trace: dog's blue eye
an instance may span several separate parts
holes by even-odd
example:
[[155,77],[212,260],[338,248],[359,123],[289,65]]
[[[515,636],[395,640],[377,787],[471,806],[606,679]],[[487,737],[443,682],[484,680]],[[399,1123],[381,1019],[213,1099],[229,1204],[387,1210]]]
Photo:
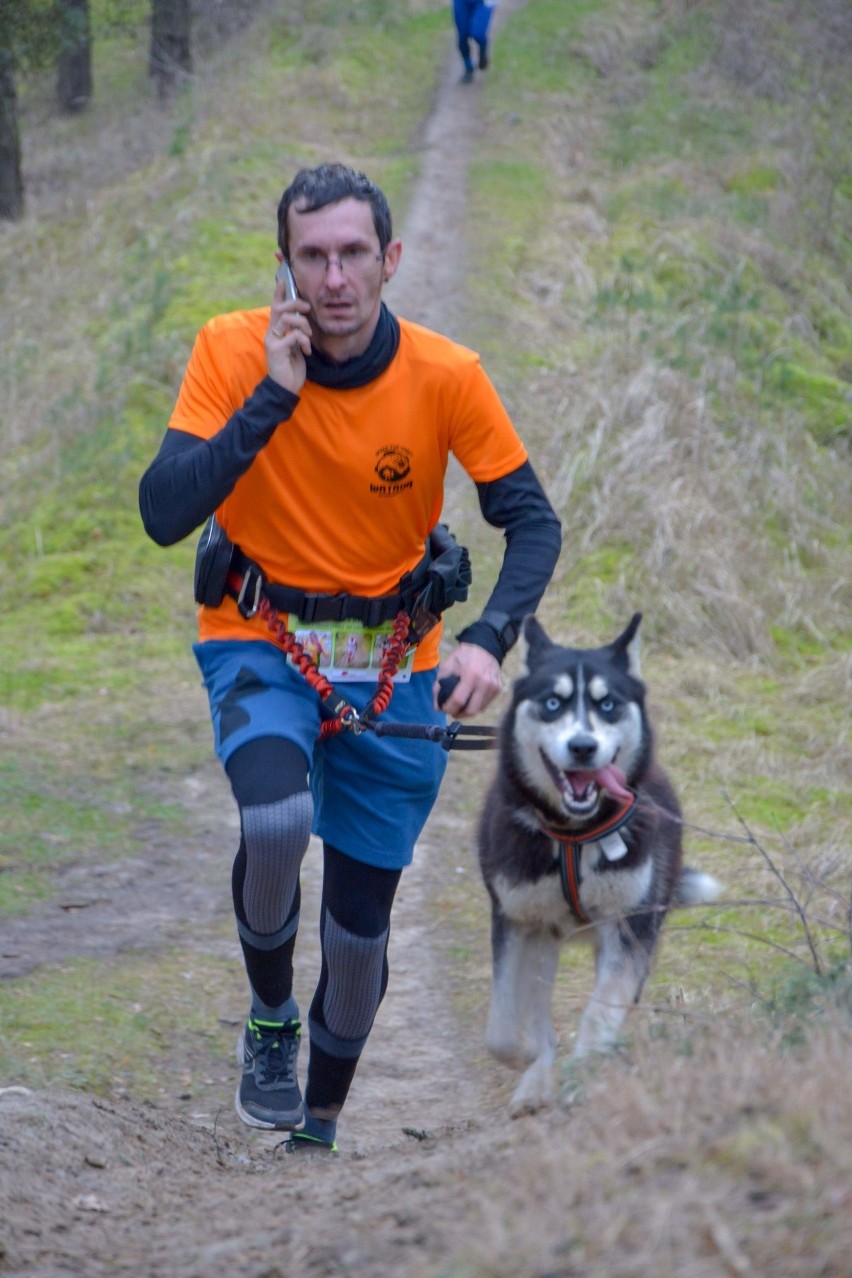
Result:
[[606,717],[611,717],[617,712],[617,703],[613,697],[607,696],[597,703],[597,710]]
[[560,713],[562,709],[563,703],[561,698],[555,695],[550,695],[545,701],[543,706],[544,712],[548,715],[554,716]]

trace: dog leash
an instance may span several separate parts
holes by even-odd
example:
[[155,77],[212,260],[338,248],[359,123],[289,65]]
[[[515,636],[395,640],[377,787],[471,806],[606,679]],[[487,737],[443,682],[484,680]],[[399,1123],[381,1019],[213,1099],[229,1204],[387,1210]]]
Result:
[[455,749],[480,750],[494,749],[497,745],[498,728],[485,725],[468,725],[455,721],[445,726],[434,724],[410,724],[386,722],[382,721],[367,724],[377,737],[386,736],[430,741],[441,745],[446,752]]
[[[378,721],[377,716],[387,709],[393,694],[393,678],[408,648],[406,634],[411,622],[405,612],[397,613],[391,638],[384,651],[375,694],[366,708],[359,713],[321,672],[302,645],[288,629],[277,611],[259,585],[251,612],[265,621],[276,642],[290,657],[296,667],[320,698],[321,739],[346,729],[357,735],[368,730],[376,735],[430,741],[441,745],[446,752],[457,748],[475,750],[496,748],[498,728],[482,725],[465,725],[457,721],[446,725],[397,723]],[[453,674],[439,681],[438,706],[442,706],[460,679]]]
[[[367,724],[377,736],[391,736],[400,738],[425,740],[440,744],[443,749],[448,752],[454,749],[481,750],[495,749],[498,743],[499,729],[488,725],[467,725],[455,720],[447,725],[394,723],[382,721]],[[459,676],[453,675],[439,680],[438,706],[442,707],[459,681]]]

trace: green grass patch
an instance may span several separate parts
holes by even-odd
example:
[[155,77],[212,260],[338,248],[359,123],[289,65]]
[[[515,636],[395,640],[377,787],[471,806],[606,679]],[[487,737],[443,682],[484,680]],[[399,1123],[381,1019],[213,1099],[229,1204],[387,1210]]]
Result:
[[[813,786],[792,789],[786,779],[774,779],[751,776],[749,787],[737,798],[737,808],[743,820],[749,825],[775,832],[784,833],[792,826],[806,820],[809,813],[815,809],[824,809],[833,797],[826,788]],[[777,722],[773,716],[760,717],[751,715],[752,729],[756,734],[769,738],[774,736],[777,731]]]
[[773,191],[781,184],[781,175],[777,168],[770,166],[761,166],[757,165],[746,169],[731,176],[727,181],[726,186],[729,191],[749,195],[762,194]]
[[276,238],[273,214],[267,232],[251,232],[244,227],[206,218],[198,224],[192,248],[174,259],[172,266],[179,282],[157,323],[159,331],[177,338],[189,345],[200,328],[212,315],[265,305],[270,301],[276,266],[275,254]]
[[843,437],[852,439],[852,383],[780,358],[769,365],[765,386],[776,392],[779,398],[790,401],[800,412],[813,436],[820,443],[829,444]]
[[632,548],[628,542],[604,546],[578,557],[571,572],[567,573],[559,586],[548,593],[552,622],[552,636],[556,641],[575,646],[597,646],[615,637],[630,619],[630,614],[614,619],[612,615],[613,588],[630,580],[632,570]]
[[839,652],[848,651],[852,642],[852,636],[839,634],[821,637],[815,636],[812,632],[773,624],[771,628],[772,639],[779,653],[789,668],[802,670],[818,668],[826,661],[826,638]]
[[605,207],[608,218],[612,223],[619,223],[626,219],[638,219],[648,226],[659,225],[685,218],[699,216],[704,206],[701,193],[691,190],[683,179],[650,170],[624,177],[608,196]]
[[[215,1071],[217,1084],[232,1059],[235,1031],[229,1023],[237,1009],[242,1012],[231,961],[175,949],[155,955],[127,955],[110,958],[108,976],[98,961],[80,960],[41,970],[0,989],[0,1074],[6,1084],[45,1088],[72,1087],[106,1096],[130,1092],[141,1099],[176,1101],[205,1091]],[[171,1059],[171,1068],[164,1068],[165,1058]]]
[[473,163],[470,172],[470,183],[476,224],[492,243],[494,253],[489,255],[492,267],[488,282],[490,288],[504,293],[512,281],[521,277],[535,251],[536,236],[541,223],[541,203],[531,198],[532,191],[547,191],[547,175],[544,169],[534,162],[517,159],[511,161],[500,159]]
[[522,110],[526,110],[533,95],[561,95],[575,83],[592,83],[595,73],[588,64],[578,40],[586,21],[613,7],[598,0],[580,0],[568,7],[559,0],[539,0],[525,6],[522,13],[513,16],[506,22],[505,35],[500,47],[500,78],[504,87],[492,91],[500,94],[504,105],[507,101],[520,104]]
[[118,741],[113,741],[117,752],[110,764],[94,752],[80,764],[80,772],[65,759],[50,758],[36,744],[25,756],[0,759],[0,800],[5,816],[0,839],[0,914],[21,914],[53,893],[51,872],[60,866],[75,863],[95,864],[122,856],[143,854],[153,824],[176,831],[184,824],[179,804],[158,797],[154,769],[124,764]]

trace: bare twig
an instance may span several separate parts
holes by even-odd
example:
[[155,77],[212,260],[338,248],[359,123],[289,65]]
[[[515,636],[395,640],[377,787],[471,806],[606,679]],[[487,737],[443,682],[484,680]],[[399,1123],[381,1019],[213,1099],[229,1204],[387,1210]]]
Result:
[[217,1161],[220,1166],[227,1167],[227,1160],[220,1145],[217,1134],[217,1127],[221,1111],[221,1106],[217,1111],[214,1120],[212,1135],[216,1151]]
[[819,957],[807,918],[801,904],[784,877],[769,854],[752,832],[729,795],[723,791],[723,795],[735,817],[746,832],[749,841],[757,848],[769,869],[776,878],[788,896],[799,918],[811,955],[816,973],[820,976],[824,975],[823,966]]

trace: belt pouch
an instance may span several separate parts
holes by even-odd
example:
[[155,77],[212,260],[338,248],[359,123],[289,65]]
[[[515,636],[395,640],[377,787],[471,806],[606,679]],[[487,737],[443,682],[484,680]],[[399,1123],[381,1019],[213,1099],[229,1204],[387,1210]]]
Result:
[[226,592],[226,586],[235,548],[216,520],[211,514],[201,533],[196,554],[194,580],[194,597],[197,603],[215,608],[221,604]]

